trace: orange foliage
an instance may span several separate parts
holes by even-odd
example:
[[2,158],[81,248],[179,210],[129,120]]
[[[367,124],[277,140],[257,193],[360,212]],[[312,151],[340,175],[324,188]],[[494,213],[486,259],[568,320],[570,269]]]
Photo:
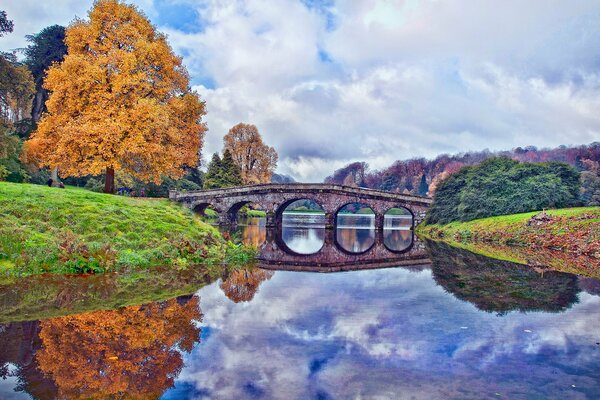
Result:
[[273,276],[273,272],[271,271],[260,269],[255,269],[251,271],[245,270],[236,270],[230,273],[226,279],[222,282],[220,286],[226,296],[235,303],[251,301],[258,290],[259,287],[262,282],[269,279]]
[[108,169],[121,170],[143,180],[159,183],[161,174],[176,178],[183,175],[183,165],[196,165],[206,127],[200,122],[206,108],[196,93],[189,90],[189,78],[180,58],[174,55],[166,40],[134,6],[124,4],[117,0],[98,0],[89,14],[89,21],[75,20],[66,31],[68,53],[63,62],[49,68],[44,87],[52,92],[46,104],[49,111],[42,118],[30,141],[26,143],[26,159],[37,161],[39,165],[59,168],[63,176],[97,175]]
[[182,357],[177,348],[189,352],[199,338],[200,328],[193,323],[202,319],[198,297],[194,296],[183,305],[176,299],[139,306],[132,306],[117,310],[95,312],[50,319],[41,322],[40,336],[43,346],[37,354],[37,360],[41,371],[54,380],[59,392],[59,398],[78,399],[101,398],[122,398],[143,399],[158,398],[168,388],[172,386],[183,365]]
[[235,163],[242,169],[242,179],[244,184],[269,183],[272,175],[277,165],[278,156],[274,148],[263,143],[262,138],[255,125],[240,123],[230,129],[224,138],[224,150],[229,150]]

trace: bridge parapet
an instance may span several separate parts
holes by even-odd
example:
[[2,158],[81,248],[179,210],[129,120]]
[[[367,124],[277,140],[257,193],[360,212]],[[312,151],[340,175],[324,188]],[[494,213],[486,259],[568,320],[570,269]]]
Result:
[[410,211],[413,216],[414,224],[418,224],[424,219],[426,211],[432,202],[431,198],[387,192],[377,190],[344,186],[340,185],[295,183],[297,184],[265,184],[228,188],[181,192],[177,191],[169,191],[170,200],[178,202],[195,211],[202,213],[209,205],[221,214],[220,223],[228,223],[235,220],[235,215],[244,204],[254,203],[267,212],[267,224],[274,225],[280,223],[282,214],[286,207],[294,201],[304,199],[313,200],[323,208],[329,227],[333,227],[337,213],[346,205],[352,203],[363,203],[372,208],[376,216],[376,227],[383,228],[383,216],[390,208],[401,207]]

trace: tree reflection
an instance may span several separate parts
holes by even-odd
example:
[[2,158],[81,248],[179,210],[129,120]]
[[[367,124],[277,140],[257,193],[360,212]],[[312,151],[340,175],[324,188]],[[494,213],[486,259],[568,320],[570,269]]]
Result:
[[434,242],[427,242],[427,246],[432,262],[433,277],[438,284],[458,298],[472,303],[480,310],[502,314],[515,310],[522,311],[536,311],[559,312],[565,310],[578,301],[577,295],[579,291],[576,275],[552,271],[541,274],[530,267],[505,261],[497,260],[477,255],[467,251],[454,248],[442,243]]
[[[4,325],[0,325],[0,378],[5,379],[11,376],[17,377],[18,384],[14,391],[29,393],[34,399],[44,400],[56,399],[58,395],[56,386],[52,380],[48,378],[39,370],[36,357],[36,352],[40,349],[41,345],[39,334],[40,325],[39,321],[29,321],[25,322],[15,322]],[[15,367],[11,372],[8,367],[9,363]]]
[[223,281],[220,286],[226,296],[235,303],[244,302],[248,302],[252,300],[262,282],[269,279],[273,276],[273,272],[268,270],[260,269],[247,270],[244,269],[240,270],[235,270],[229,273],[227,277]]
[[249,223],[242,231],[242,238],[241,240],[243,244],[250,245],[258,248],[266,239],[266,228],[264,225],[260,225],[257,221],[251,221],[255,223]]
[[352,253],[362,253],[370,249],[375,242],[375,229],[373,228],[362,229],[350,228],[336,228],[336,242],[346,251]]
[[383,231],[384,239],[384,245],[390,250],[399,252],[408,249],[412,245],[413,239],[413,231],[405,229],[387,229]]
[[139,306],[131,306],[116,310],[94,312],[49,319],[41,322],[40,337],[43,346],[36,354],[39,369],[47,376],[53,379],[58,389],[58,397],[71,399],[96,398],[158,398],[168,388],[172,386],[183,365],[182,355],[179,350],[189,352],[199,339],[200,329],[194,321],[201,321],[198,296],[193,296]]

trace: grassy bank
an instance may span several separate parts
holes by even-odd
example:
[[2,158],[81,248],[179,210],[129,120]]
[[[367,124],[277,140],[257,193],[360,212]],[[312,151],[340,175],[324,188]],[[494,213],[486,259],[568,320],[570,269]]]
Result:
[[7,275],[31,274],[48,272],[71,273],[139,270],[159,266],[170,266],[181,269],[193,264],[242,263],[249,261],[255,254],[251,251],[224,241],[216,229],[204,223],[190,211],[165,199],[144,199],[107,195],[74,188],[61,189],[42,186],[0,182],[0,271]]
[[582,207],[547,211],[548,218],[541,220],[531,220],[540,213],[536,212],[492,217],[465,222],[455,222],[444,225],[432,225],[422,224],[417,227],[417,233],[421,236],[436,240],[443,240],[454,244],[478,242],[510,246],[525,246],[536,249],[542,248],[564,252],[578,256],[582,255],[600,259],[600,207]]

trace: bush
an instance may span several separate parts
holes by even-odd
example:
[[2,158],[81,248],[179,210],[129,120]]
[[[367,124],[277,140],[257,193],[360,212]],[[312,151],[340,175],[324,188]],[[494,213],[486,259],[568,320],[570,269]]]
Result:
[[579,173],[572,167],[566,164],[556,162],[544,163],[522,163],[506,158],[492,158],[476,166],[466,167],[444,180],[438,187],[426,221],[431,224],[437,223],[444,224],[454,221],[467,221],[480,218],[540,210],[544,208],[561,208],[579,205],[580,186]]

